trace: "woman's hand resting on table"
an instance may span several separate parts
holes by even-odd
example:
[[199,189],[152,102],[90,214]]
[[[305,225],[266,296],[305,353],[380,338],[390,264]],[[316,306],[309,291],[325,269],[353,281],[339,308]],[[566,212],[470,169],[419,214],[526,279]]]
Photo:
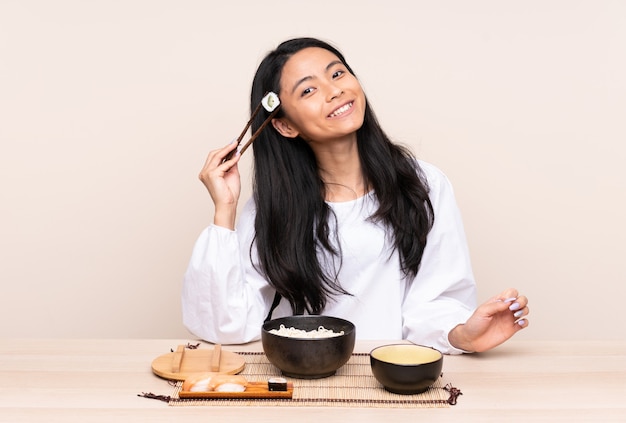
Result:
[[528,321],[525,317],[529,314],[528,299],[524,296],[519,296],[516,289],[508,289],[499,295],[490,299],[478,307],[466,323],[455,327],[448,335],[449,342],[455,347],[470,352],[481,352],[496,347],[510,338],[521,329],[528,327]]
[[224,147],[210,152],[200,173],[199,178],[208,190],[215,206],[214,224],[234,230],[237,205],[241,191],[241,182],[237,164],[241,156],[237,153],[230,159],[222,163],[227,154],[238,147],[236,142],[232,142]]

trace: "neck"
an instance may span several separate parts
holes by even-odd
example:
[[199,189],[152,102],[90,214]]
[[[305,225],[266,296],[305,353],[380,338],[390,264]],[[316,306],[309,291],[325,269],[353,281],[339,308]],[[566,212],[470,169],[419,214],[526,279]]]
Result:
[[367,192],[362,182],[358,183],[353,186],[337,183],[324,181],[325,189],[325,200],[331,202],[336,202],[334,203],[352,201],[364,196]]
[[368,189],[365,185],[358,153],[356,143],[351,143],[348,145],[339,145],[335,144],[334,148],[321,151],[316,151],[316,155],[320,176],[325,185],[326,193],[326,200],[334,202],[350,201],[365,195]]

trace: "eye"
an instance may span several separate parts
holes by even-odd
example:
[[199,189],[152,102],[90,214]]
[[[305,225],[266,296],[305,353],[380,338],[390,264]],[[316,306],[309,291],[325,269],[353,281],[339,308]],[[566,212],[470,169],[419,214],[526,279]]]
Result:
[[332,74],[332,78],[334,79],[339,77],[343,75],[346,72],[343,70],[337,70]]
[[314,91],[314,88],[310,87],[305,89],[304,89],[301,94],[301,97],[303,97],[310,94]]

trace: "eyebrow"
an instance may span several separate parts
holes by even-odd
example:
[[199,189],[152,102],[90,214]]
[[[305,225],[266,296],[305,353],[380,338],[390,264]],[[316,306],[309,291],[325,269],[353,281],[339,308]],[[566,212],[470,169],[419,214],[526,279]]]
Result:
[[[292,94],[295,92],[299,85],[306,81],[313,79],[313,77],[311,76],[307,76],[302,78],[295,83],[291,92]],[[334,60],[327,65],[325,69],[325,72],[327,72],[334,66],[338,64],[344,64],[339,60]]]

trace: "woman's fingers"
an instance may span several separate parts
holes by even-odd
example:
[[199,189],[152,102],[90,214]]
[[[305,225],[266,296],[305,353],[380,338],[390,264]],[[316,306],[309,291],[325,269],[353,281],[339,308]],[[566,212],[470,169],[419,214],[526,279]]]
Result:
[[232,167],[237,161],[239,157],[239,154],[234,154],[230,160],[224,162],[224,159],[229,153],[237,148],[236,142],[232,141],[227,145],[219,149],[213,150],[208,154],[203,167],[198,177],[206,184],[211,177],[213,172],[218,171],[216,176],[220,177]]
[[240,182],[237,164],[241,155],[235,154],[230,160],[224,161],[226,156],[238,148],[234,141],[223,147],[215,150],[213,150],[209,153],[201,170],[198,176],[209,192],[216,207],[223,205],[229,207],[237,203],[240,191]]
[[240,145],[236,144],[236,139],[232,139],[226,146],[221,149],[217,150],[219,154],[218,153],[218,158],[220,161],[220,163],[224,162],[224,159],[227,159],[228,162],[238,156]]
[[519,294],[517,290],[513,288],[510,288],[495,296],[490,300],[483,304],[483,309],[486,314],[492,316],[504,312],[511,313],[512,321],[517,323],[520,328],[528,326],[528,320],[524,317],[529,314],[528,301],[527,297]]
[[518,296],[516,297],[509,297],[503,300],[504,303],[509,305],[508,306],[509,311],[513,313],[513,317],[518,325],[525,328],[528,324],[528,320],[523,318],[529,314],[528,301],[527,296]]
[[[228,161],[224,162],[224,159],[232,152],[238,148],[237,144],[233,141],[223,147],[210,152],[205,163],[205,167],[217,168],[223,164],[234,161],[239,155],[235,153]],[[233,165],[232,164],[229,166],[223,166],[227,169]]]

